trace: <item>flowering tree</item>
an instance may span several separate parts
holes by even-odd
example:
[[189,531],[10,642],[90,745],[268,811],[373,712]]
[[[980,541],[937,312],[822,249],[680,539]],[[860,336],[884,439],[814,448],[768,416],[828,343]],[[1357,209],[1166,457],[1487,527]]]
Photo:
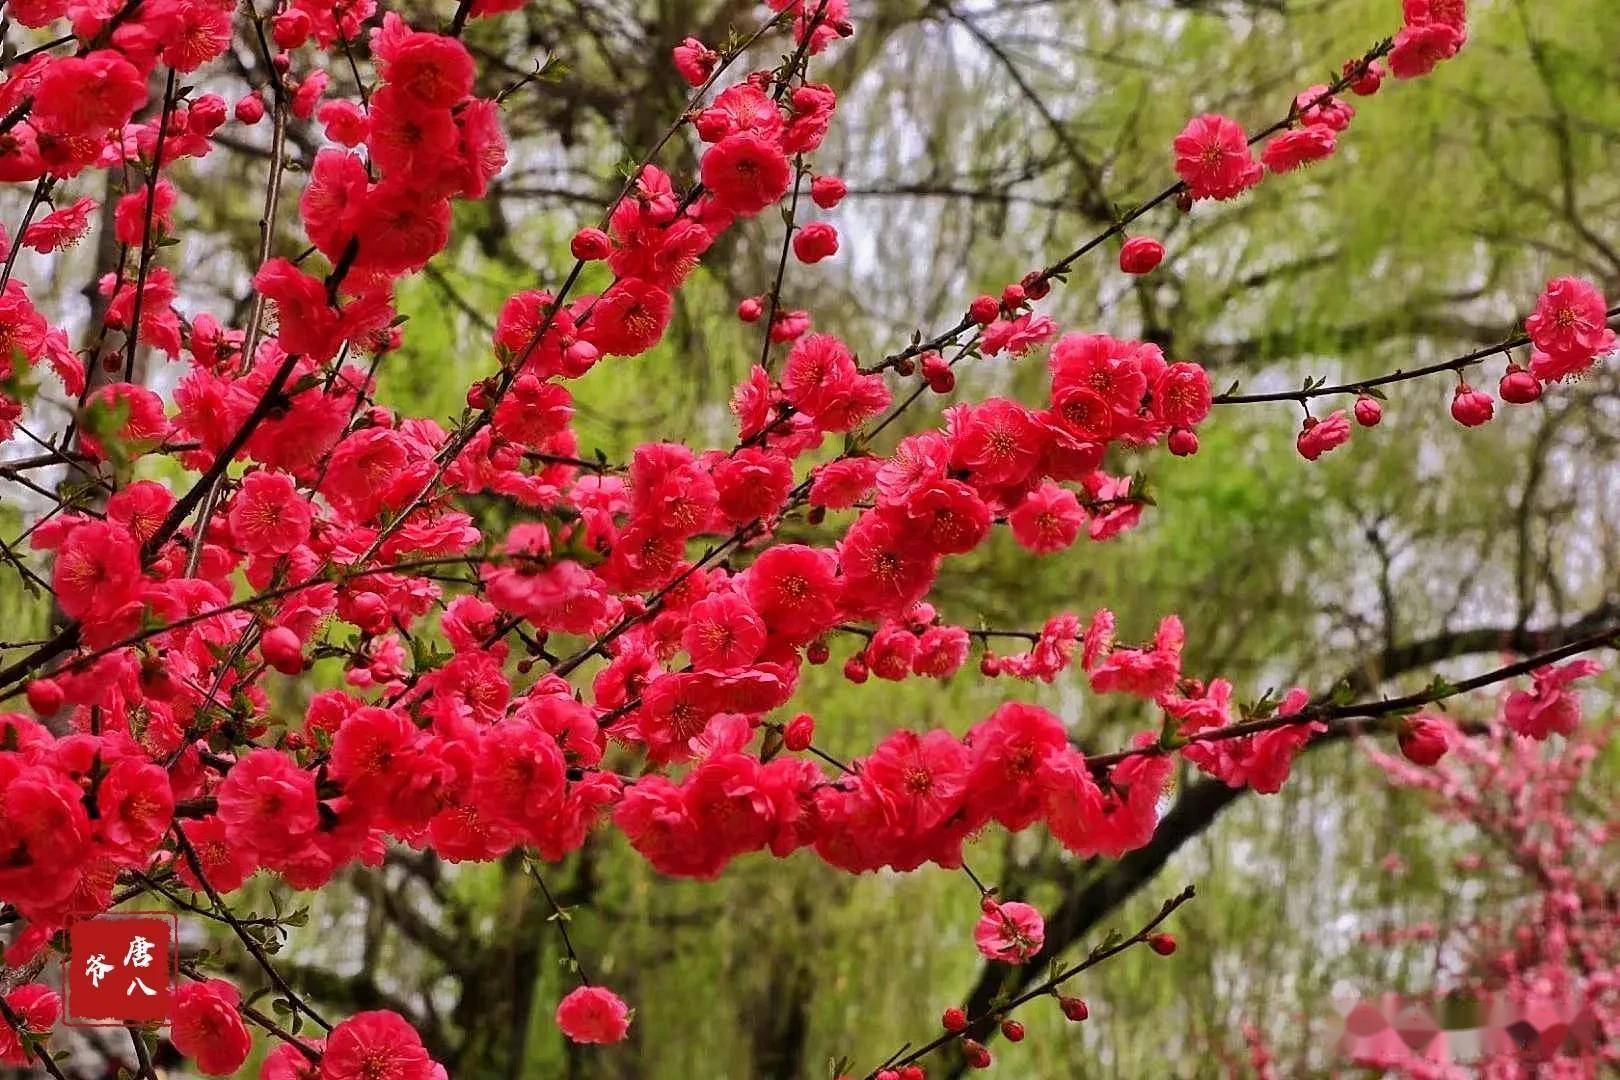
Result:
[[[297,890],[325,888],[343,869],[412,848],[454,863],[514,860],[536,881],[598,828],[615,830],[661,874],[711,880],[739,857],[813,857],[846,872],[959,870],[978,912],[973,938],[988,961],[1019,966],[1044,953],[1046,919],[968,866],[963,844],[988,830],[1044,829],[1076,857],[1116,859],[1148,848],[1160,825],[1161,795],[1181,762],[1234,791],[1277,792],[1303,746],[1353,730],[1398,732],[1412,760],[1432,758],[1434,736],[1413,713],[1459,694],[1530,676],[1527,738],[1568,732],[1568,695],[1554,666],[1615,642],[1612,620],[1470,679],[1388,699],[1330,686],[1242,702],[1230,680],[1181,670],[1186,629],[1169,614],[1149,642],[1116,641],[1114,614],[1058,611],[1035,630],[947,622],[930,602],[940,570],[1004,531],[1033,558],[1124,537],[1154,505],[1124,459],[1192,455],[1220,410],[1289,402],[1304,410],[1297,451],[1313,462],[1381,421],[1389,387],[1454,378],[1451,417],[1470,428],[1493,418],[1484,371],[1513,406],[1553,395],[1615,348],[1614,309],[1581,277],[1556,277],[1498,344],[1425,366],[1282,392],[1215,392],[1205,368],[1148,343],[1059,328],[1040,305],[1084,260],[1110,258],[1126,277],[1155,275],[1165,254],[1152,223],[1274,183],[1352,139],[1354,98],[1423,92],[1403,85],[1458,55],[1468,34],[1461,0],[1407,0],[1383,38],[1265,118],[1196,115],[1166,153],[1166,185],[996,294],[962,299],[955,321],[866,358],[793,305],[789,269],[838,256],[844,181],[816,165],[839,95],[815,73],[858,29],[844,0],[789,2],[723,42],[687,38],[669,60],[691,95],[571,244],[567,276],[509,296],[494,319],[488,369],[449,424],[393,410],[377,396],[377,373],[410,335],[395,298],[448,244],[458,209],[482,200],[506,164],[505,103],[543,68],[483,97],[467,27],[519,9],[503,0],[463,0],[446,22],[416,25],[371,3],[243,8],[167,0],[101,5],[43,1],[9,8],[39,43],[7,57],[0,95],[0,162],[29,194],[0,278],[8,343],[0,436],[36,447],[5,474],[50,502],[4,557],[23,584],[49,594],[62,619],[51,636],[7,651],[0,695],[28,709],[3,715],[0,893],[14,927],[6,963],[36,972],[71,920],[143,899],[169,903],[228,928],[254,962],[246,988],[188,961],[169,1038],[205,1074],[232,1074],[266,1038],[263,1076],[426,1077],[443,1074],[414,1026],[388,1008],[328,1019],[317,996],[280,971],[272,947],[286,920],[243,919],[231,899],[260,870]],[[570,382],[647,354],[663,338],[696,267],[728,231],[775,208],[783,220],[774,272],[734,313],[757,337],[757,362],[729,398],[736,436],[722,447],[648,441],[619,462],[579,444]],[[985,677],[1049,682],[1076,665],[1094,693],[1149,702],[1161,721],[1120,747],[1083,752],[1057,716],[1008,701],[963,734],[899,727],[872,747],[825,746],[795,698],[803,669],[838,658],[849,681]],[[175,171],[256,137],[267,142],[258,265],[239,317],[187,309],[167,252],[192,226]],[[1007,994],[945,1009],[942,1029],[850,1074],[914,1078],[949,1047],[969,1066],[989,1065],[988,1037],[1023,1038],[1018,1008],[1048,995],[1075,1021],[1089,1009],[1065,990],[1076,976],[1131,948],[1174,954],[1168,923],[1194,893],[1183,889],[1145,923]],[[99,209],[118,251],[82,348],[30,296],[17,255],[56,253],[91,229],[98,175],[115,194]],[[565,910],[553,905],[578,986],[555,1003],[555,1022],[576,1043],[622,1040],[633,1014],[569,941]],[[5,996],[6,1058],[62,1075],[48,1051],[56,999],[30,982]],[[1045,360],[1047,394],[1037,402],[971,392],[975,367]],[[61,431],[36,432],[29,404],[44,379],[78,400]],[[342,677],[288,718],[274,695],[313,666]],[[228,58],[241,41],[261,55],[267,86],[233,83]],[[689,128],[703,149],[690,174],[658,164],[665,147]],[[176,364],[167,399],[135,373],[156,352]],[[287,140],[318,129],[307,170],[288,169]],[[891,428],[946,397],[941,416],[903,439]],[[490,499],[512,509],[497,532],[468,509]],[[48,466],[75,478],[54,492],[27,479]],[[138,1071],[154,1075],[146,1038],[132,1033]]]
[[[1499,715],[1483,725],[1456,721],[1438,712],[1417,713],[1404,724],[1397,755],[1370,746],[1368,752],[1396,786],[1420,792],[1448,820],[1465,826],[1464,850],[1452,860],[1453,873],[1476,893],[1441,918],[1369,930],[1368,939],[1393,953],[1412,952],[1433,958],[1431,1001],[1447,994],[1470,1005],[1472,1046],[1452,1046],[1455,1036],[1409,1041],[1370,1003],[1346,1016],[1346,1051],[1358,1064],[1424,1080],[1552,1074],[1593,1077],[1614,1063],[1619,953],[1610,851],[1613,841],[1614,804],[1590,774],[1613,739],[1613,720],[1580,725],[1569,682],[1596,673],[1590,660],[1538,671],[1533,688],[1505,694]],[[1503,894],[1487,878],[1488,868],[1505,857],[1515,878]],[[1551,724],[1568,740],[1553,750],[1536,737]],[[1256,1071],[1272,1068],[1257,1030],[1253,1039]],[[1391,852],[1387,868],[1400,874],[1404,861]]]

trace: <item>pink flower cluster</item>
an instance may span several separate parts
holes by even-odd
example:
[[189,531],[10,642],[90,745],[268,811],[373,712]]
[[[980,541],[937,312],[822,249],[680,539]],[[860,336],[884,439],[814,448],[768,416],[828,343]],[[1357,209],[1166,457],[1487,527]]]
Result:
[[[1415,725],[1450,748],[1443,761],[1412,754],[1403,736],[1404,758],[1368,748],[1394,784],[1421,793],[1443,818],[1459,823],[1462,851],[1450,862],[1454,896],[1472,895],[1475,875],[1499,872],[1505,858],[1523,882],[1504,899],[1493,891],[1491,907],[1447,904],[1439,919],[1375,927],[1365,937],[1390,949],[1409,947],[1413,958],[1448,958],[1431,976],[1432,995],[1473,1003],[1485,1037],[1476,1040],[1467,1067],[1470,1076],[1523,1076],[1527,1067],[1553,1074],[1598,1075],[1616,1065],[1620,1016],[1620,922],[1613,900],[1617,806],[1593,770],[1612,750],[1613,718],[1582,724],[1570,683],[1595,673],[1589,661],[1536,671],[1533,689],[1509,691],[1482,737],[1465,735],[1458,721],[1430,713]],[[1406,1077],[1461,1076],[1460,1068],[1444,1061],[1444,1040],[1413,1047],[1391,1028],[1355,1044],[1355,1064]],[[1561,736],[1558,752],[1550,752],[1545,739]],[[1537,1033],[1534,1041],[1515,1039],[1527,1027]],[[1389,860],[1391,871],[1403,872],[1399,859]]]

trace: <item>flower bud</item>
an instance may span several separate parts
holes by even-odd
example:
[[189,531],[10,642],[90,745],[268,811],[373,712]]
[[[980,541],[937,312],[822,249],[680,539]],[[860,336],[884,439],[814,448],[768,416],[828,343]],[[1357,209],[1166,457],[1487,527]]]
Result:
[[989,1068],[992,1063],[992,1057],[989,1050],[975,1040],[965,1039],[962,1044],[963,1051],[967,1064],[972,1068],[980,1070]]
[[1399,749],[1406,758],[1416,764],[1427,767],[1434,765],[1445,756],[1449,748],[1447,728],[1444,722],[1423,713],[1408,717],[1403,723],[1398,736]]
[[711,76],[719,60],[718,54],[694,37],[687,37],[672,50],[674,64],[684,80],[691,86],[696,87],[703,85]]
[[271,19],[271,37],[279,48],[286,50],[298,48],[309,38],[313,28],[312,20],[307,12],[296,8],[291,8]]
[[964,1010],[959,1007],[952,1006],[945,1009],[942,1015],[941,1021],[942,1025],[946,1030],[954,1033],[962,1031],[967,1027],[967,1018]]
[[611,240],[603,230],[594,227],[582,228],[575,233],[570,242],[570,251],[575,258],[583,262],[597,261],[606,258],[611,252]]
[[795,255],[802,263],[813,264],[833,256],[838,251],[839,245],[837,228],[828,222],[816,221],[803,226],[793,237],[792,248]]
[[265,111],[263,102],[256,92],[239,100],[234,107],[234,116],[239,122],[250,126],[259,122],[263,117]]
[[[1356,76],[1350,84],[1351,91],[1358,96],[1371,96],[1379,90],[1383,79],[1384,70],[1379,61],[1375,60],[1370,62],[1362,73]],[[1359,69],[1361,62],[1358,58],[1345,62],[1343,73],[1347,78]]]
[[1163,244],[1155,238],[1140,236],[1127,240],[1121,250],[1119,258],[1120,269],[1127,274],[1142,275],[1149,273],[1158,267],[1166,253]]
[[209,135],[226,121],[228,113],[224,100],[216,94],[203,94],[192,101],[187,113],[187,129],[195,134]]
[[349,609],[350,621],[367,633],[380,633],[388,627],[388,609],[382,598],[373,593],[366,592],[355,595]]
[[266,662],[277,671],[286,675],[295,675],[304,671],[304,658],[302,652],[302,644],[296,633],[287,627],[277,626],[265,631],[261,639],[260,650]]
[[799,713],[790,720],[783,730],[783,741],[788,750],[798,752],[808,749],[813,739],[814,731],[814,720],[808,713]]
[[1353,408],[1353,412],[1358,423],[1364,427],[1375,427],[1381,422],[1383,413],[1382,405],[1377,399],[1367,395],[1358,396]]
[[999,312],[999,303],[994,297],[987,295],[980,295],[974,299],[970,305],[968,314],[972,321],[981,325],[987,325],[995,320]]
[[26,688],[26,697],[30,707],[35,713],[43,717],[54,716],[62,707],[65,695],[59,684],[54,679],[42,678],[31,681]]
[[834,176],[816,176],[811,183],[811,197],[816,205],[824,209],[832,209],[847,195],[847,186],[843,180]]
[[1084,1022],[1089,1016],[1089,1009],[1085,1001],[1079,998],[1067,996],[1059,996],[1058,1000],[1060,1008],[1066,1018],[1072,1022]]
[[588,371],[600,357],[600,352],[596,345],[584,340],[576,340],[565,349],[563,355],[563,373],[570,377],[578,377]]
[[1472,388],[1466,383],[1459,383],[1454,394],[1450,409],[1452,417],[1459,423],[1468,427],[1480,426],[1492,419],[1494,408],[1493,400],[1489,394]]
[[1541,381],[1531,372],[1516,364],[1510,364],[1499,384],[1499,393],[1503,400],[1515,404],[1527,404],[1538,400],[1542,393]]

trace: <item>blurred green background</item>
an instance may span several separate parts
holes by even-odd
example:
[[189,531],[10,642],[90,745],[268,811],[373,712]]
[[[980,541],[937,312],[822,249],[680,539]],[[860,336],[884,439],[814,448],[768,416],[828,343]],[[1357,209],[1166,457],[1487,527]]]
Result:
[[[1348,674],[1370,695],[1494,665],[1503,647],[1570,625],[1613,602],[1620,541],[1614,372],[1604,371],[1466,433],[1448,419],[1445,379],[1396,387],[1384,424],[1313,466],[1293,453],[1297,406],[1220,411],[1204,429],[1196,458],[1117,458],[1114,471],[1142,470],[1157,501],[1135,533],[1036,561],[1003,537],[945,569],[938,596],[947,619],[998,626],[1035,626],[1052,612],[1113,607],[1129,640],[1175,610],[1188,625],[1187,672],[1233,679],[1243,699],[1296,683],[1319,689]],[[1614,77],[1620,37],[1612,0],[1474,0],[1468,48],[1433,77],[1364,99],[1338,156],[1229,206],[1164,207],[1139,224],[1170,247],[1164,269],[1142,282],[1122,279],[1108,249],[1083,262],[1043,306],[1065,328],[1148,338],[1248,389],[1293,387],[1307,373],[1340,380],[1445,358],[1506,337],[1550,275],[1578,273],[1620,293],[1620,98]],[[544,901],[516,864],[456,868],[404,850],[313,898],[309,920],[281,954],[288,975],[331,1012],[390,1006],[417,1020],[453,1077],[824,1077],[840,1055],[866,1069],[902,1043],[932,1037],[941,1008],[996,988],[970,942],[978,897],[956,873],[843,876],[809,856],[743,858],[716,884],[664,880],[606,829],[549,875],[592,973],[638,1008],[629,1041],[611,1049],[567,1046],[549,1016],[570,978]],[[1066,251],[1170,179],[1169,140],[1192,113],[1223,110],[1255,129],[1400,24],[1398,0],[1009,0],[922,4],[856,0],[857,37],[812,66],[843,98],[816,170],[845,176],[852,195],[831,214],[845,241],[836,260],[789,270],[783,299],[872,358],[956,318],[966,300]],[[1120,863],[1075,861],[1042,833],[984,835],[970,853],[979,873],[1043,908],[1079,954],[1112,928],[1131,929],[1188,882],[1201,893],[1174,925],[1184,947],[1169,961],[1132,953],[1080,984],[1094,1018],[1077,1028],[1050,1006],[1027,1009],[1028,1040],[997,1048],[1001,1076],[1173,1077],[1247,1075],[1241,1024],[1261,1024],[1287,1077],[1325,1074],[1331,986],[1424,990],[1433,980],[1433,958],[1363,946],[1362,930],[1501,909],[1525,889],[1508,868],[1484,890],[1456,891],[1450,861],[1474,842],[1386,784],[1351,744],[1307,751],[1284,793],[1262,799],[1180,775],[1156,844]],[[689,32],[714,42],[757,25],[761,8],[737,0],[547,0],[470,30],[491,94],[550,52],[567,68],[510,96],[511,164],[487,203],[459,207],[453,246],[402,292],[406,346],[381,365],[383,403],[449,421],[468,383],[492,370],[487,322],[510,291],[560,280],[571,231],[594,220],[619,184],[616,167],[649,147],[682,100],[667,50]],[[718,446],[730,438],[729,391],[757,355],[757,334],[731,317],[736,300],[768,289],[783,226],[768,214],[728,234],[685,291],[666,342],[647,357],[601,364],[578,388],[581,446],[616,459],[652,435]],[[965,727],[1004,700],[1034,700],[1062,714],[1084,746],[1107,750],[1155,719],[1123,702],[1093,700],[1072,677],[1049,687],[973,678],[850,686],[839,678],[836,662],[808,674],[798,704],[817,714],[819,743],[854,756],[895,725]],[[242,311],[265,163],[249,151],[201,161],[182,177],[207,235],[164,253],[185,285],[185,310]],[[1041,395],[1043,364],[996,359],[960,368],[958,396]],[[0,618],[12,640],[35,636],[50,612],[7,577],[0,585]],[[52,270],[58,310],[73,311],[96,251],[80,250]],[[276,716],[295,722],[326,671],[277,687]],[[7,492],[5,536],[24,528],[30,507]],[[269,910],[271,885],[258,878],[237,907]],[[488,501],[474,510],[497,533],[514,509]],[[696,147],[677,139],[664,164],[689,170]],[[300,128],[290,141],[306,161],[320,140]],[[158,359],[146,366],[153,386],[173,381]],[[285,223],[277,250],[302,246]]]

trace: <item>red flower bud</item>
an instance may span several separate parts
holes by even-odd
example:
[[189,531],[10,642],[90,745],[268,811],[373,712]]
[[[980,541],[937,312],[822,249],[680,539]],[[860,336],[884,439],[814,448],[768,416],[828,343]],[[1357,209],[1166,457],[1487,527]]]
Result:
[[374,634],[383,632],[389,624],[389,613],[386,603],[374,593],[367,592],[356,595],[350,607],[350,621],[366,632]]
[[987,325],[995,320],[999,312],[999,303],[994,297],[987,295],[980,295],[974,299],[970,305],[968,313],[973,322],[983,325]]
[[1516,364],[1510,364],[1499,384],[1499,393],[1503,400],[1515,404],[1527,404],[1538,400],[1542,393],[1541,381],[1532,373]]
[[832,209],[847,195],[847,186],[843,180],[834,176],[815,176],[811,183],[811,199],[822,209]]
[[1414,763],[1426,767],[1434,765],[1445,756],[1449,748],[1448,730],[1444,722],[1432,716],[1418,714],[1405,719],[1398,736],[1398,745],[1403,755]]
[[283,13],[274,17],[271,21],[271,36],[278,47],[285,50],[298,48],[307,40],[313,29],[312,20],[306,11],[290,8]]
[[1014,1043],[1022,1041],[1025,1036],[1025,1027],[1019,1022],[1009,1018],[1002,1021],[1000,1027],[1002,1033],[1007,1040]]
[[945,1009],[941,1019],[942,1025],[948,1032],[959,1032],[964,1030],[967,1026],[967,1018],[963,1009],[953,1006]]
[[578,377],[588,371],[600,357],[600,352],[596,345],[584,340],[577,340],[568,346],[564,353],[563,373],[570,377]]
[[763,313],[763,305],[759,297],[748,297],[739,302],[737,309],[738,318],[745,323],[755,323]]
[[26,688],[26,697],[30,707],[34,712],[43,717],[48,717],[57,713],[62,707],[65,695],[59,684],[52,679],[42,678],[31,681]]
[[224,100],[216,94],[203,94],[193,100],[187,113],[187,128],[194,134],[209,135],[227,120],[227,110]]
[[811,643],[806,650],[806,659],[813,665],[821,665],[826,663],[830,657],[830,648],[825,640],[818,640]]
[[802,263],[813,264],[835,255],[839,247],[838,230],[829,222],[815,221],[803,226],[793,237],[792,248],[795,255]]
[[1123,272],[1133,275],[1143,275],[1149,273],[1158,267],[1166,253],[1163,244],[1154,238],[1143,236],[1128,239],[1123,246],[1119,258],[1119,266]]
[[1459,383],[1454,394],[1450,409],[1452,417],[1459,423],[1468,427],[1480,426],[1492,418],[1494,411],[1494,401],[1489,394],[1472,388],[1466,383]]
[[295,632],[288,628],[278,626],[265,630],[260,643],[260,651],[267,663],[278,672],[288,675],[300,674],[304,668],[304,658],[302,652],[302,644]]
[[[1375,60],[1368,64],[1363,72],[1354,78],[1350,85],[1351,92],[1359,96],[1371,96],[1380,89],[1384,72],[1383,66]],[[1343,74],[1348,77],[1358,70],[1361,60],[1351,60],[1344,63]]]
[[1353,411],[1358,424],[1364,427],[1373,427],[1378,425],[1381,421],[1383,413],[1382,405],[1377,399],[1366,395],[1359,396],[1354,405]]
[[1160,956],[1168,956],[1176,952],[1177,942],[1172,935],[1165,933],[1151,935],[1147,940],[1149,947]]
[[1191,456],[1197,453],[1199,447],[1199,443],[1196,433],[1186,428],[1176,428],[1170,434],[1168,440],[1168,448],[1172,454],[1181,457]]
[[1083,1022],[1089,1017],[1089,1009],[1085,1001],[1079,998],[1066,996],[1060,996],[1058,999],[1060,1008],[1067,1019],[1073,1022]]
[[586,227],[576,232],[570,241],[570,251],[577,260],[588,262],[604,259],[611,253],[612,247],[610,238],[603,230],[593,227]]
[[868,667],[863,657],[858,654],[849,658],[844,665],[844,675],[847,680],[860,685],[868,680],[869,673]]
[[688,37],[672,49],[673,62],[684,80],[691,86],[696,87],[701,86],[712,74],[718,62],[718,55],[696,38]]
[[789,751],[801,752],[809,748],[814,735],[814,720],[808,713],[800,713],[793,717],[785,727],[783,733],[784,744]]
[[255,92],[239,100],[234,108],[235,118],[242,123],[250,126],[259,122],[263,117],[265,110],[262,99]]

